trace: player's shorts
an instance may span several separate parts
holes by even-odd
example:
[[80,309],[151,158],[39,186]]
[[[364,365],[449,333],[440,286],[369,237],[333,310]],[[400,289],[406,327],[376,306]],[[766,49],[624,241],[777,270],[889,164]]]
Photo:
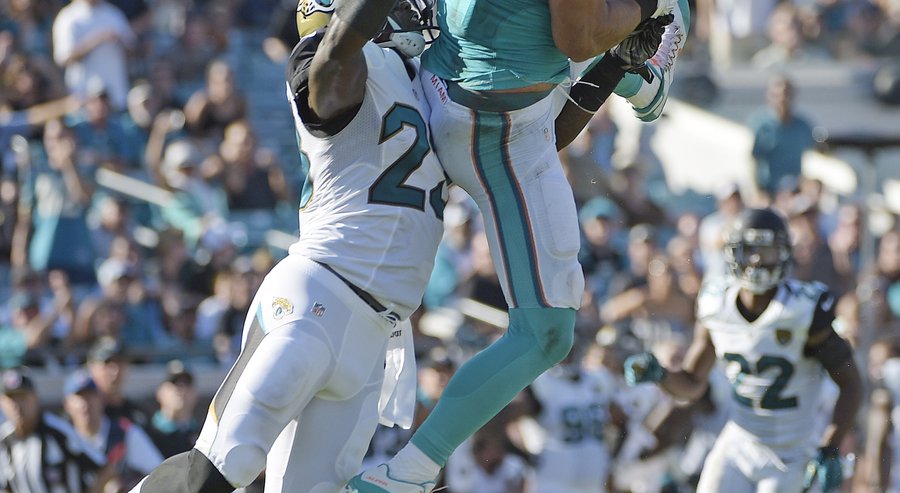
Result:
[[290,255],[278,263],[265,278],[254,299],[244,327],[242,352],[214,397],[196,447],[224,472],[246,453],[268,453],[266,468],[266,491],[333,492],[358,472],[378,420],[378,402],[384,371],[386,345],[395,329],[392,322],[378,314],[336,276],[317,263],[298,255]]
[[562,106],[557,90],[521,109],[510,111],[494,111],[476,110],[453,101],[446,82],[423,69],[421,76],[426,98],[431,108],[430,123],[435,151],[452,182],[462,187],[475,201],[481,210],[492,256],[509,307],[533,308],[544,307],[579,308],[584,287],[584,279],[576,256],[581,244],[574,197],[556,152],[554,118]]
[[810,448],[805,446],[775,449],[759,443],[752,435],[732,422],[728,422],[723,429],[704,464],[696,493],[801,493],[806,466],[812,457]]

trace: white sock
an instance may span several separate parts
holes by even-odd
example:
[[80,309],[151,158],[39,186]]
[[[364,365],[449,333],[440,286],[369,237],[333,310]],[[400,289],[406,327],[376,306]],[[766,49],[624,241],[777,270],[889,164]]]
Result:
[[435,462],[417,447],[411,443],[407,443],[388,463],[390,470],[390,476],[394,479],[415,483],[422,483],[433,481],[437,476],[441,470],[441,466]]

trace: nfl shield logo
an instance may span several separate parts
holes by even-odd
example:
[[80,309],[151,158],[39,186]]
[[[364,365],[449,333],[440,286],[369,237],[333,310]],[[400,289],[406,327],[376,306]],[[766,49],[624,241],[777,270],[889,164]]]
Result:
[[790,343],[792,339],[792,332],[787,329],[776,329],[775,333],[775,337],[777,342],[782,345],[786,345]]
[[326,309],[325,306],[320,303],[316,302],[313,306],[310,311],[314,316],[318,317],[322,317],[325,313]]

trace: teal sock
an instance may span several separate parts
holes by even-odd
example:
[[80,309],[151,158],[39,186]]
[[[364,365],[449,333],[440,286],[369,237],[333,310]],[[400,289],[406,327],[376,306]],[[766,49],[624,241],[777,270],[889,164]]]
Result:
[[438,464],[443,465],[452,452],[465,440],[490,420],[539,375],[562,359],[571,347],[574,332],[575,310],[562,308],[517,308],[510,311],[510,326],[506,334],[461,366],[451,379],[433,411],[413,435],[411,442]]
[[631,73],[626,73],[625,76],[614,89],[614,93],[620,97],[627,98],[634,96],[638,91],[644,82],[643,78],[639,74]]

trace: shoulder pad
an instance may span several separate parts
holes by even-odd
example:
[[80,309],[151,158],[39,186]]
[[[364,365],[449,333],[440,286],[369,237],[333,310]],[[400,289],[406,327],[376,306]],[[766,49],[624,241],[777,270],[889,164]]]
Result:
[[720,311],[725,302],[725,295],[729,286],[728,282],[724,278],[719,278],[703,283],[697,297],[697,302],[696,311],[698,320]]

